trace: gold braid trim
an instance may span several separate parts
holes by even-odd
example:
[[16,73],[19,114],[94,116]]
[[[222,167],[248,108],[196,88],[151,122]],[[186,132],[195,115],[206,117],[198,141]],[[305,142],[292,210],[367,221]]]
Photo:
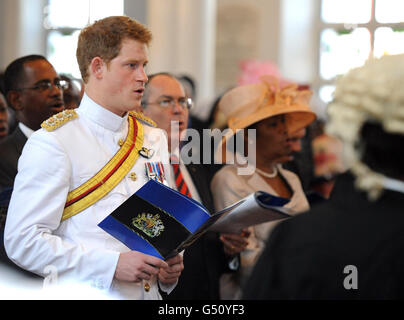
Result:
[[74,109],[67,109],[52,116],[46,120],[41,124],[41,127],[48,131],[53,131],[58,128],[60,127],[69,121],[74,119],[78,117],[78,115],[75,111]]
[[128,113],[133,116],[137,119],[144,122],[149,125],[153,127],[157,127],[157,124],[150,118],[139,112],[132,111]]
[[[123,145],[114,156],[96,175],[80,186],[70,192],[67,197],[66,204],[61,220],[63,221],[79,213],[95,203],[111,191],[125,176],[132,168],[139,156],[139,150],[143,147],[144,133],[143,125],[130,115],[128,118],[129,124],[128,135]],[[137,132],[136,139],[134,142],[135,121],[137,125]],[[120,165],[119,164],[129,151],[129,155]],[[130,152],[131,145],[134,144],[134,146]],[[91,193],[87,191],[94,189]],[[118,169],[114,171],[114,170],[118,165]],[[82,197],[81,195],[86,195]]]

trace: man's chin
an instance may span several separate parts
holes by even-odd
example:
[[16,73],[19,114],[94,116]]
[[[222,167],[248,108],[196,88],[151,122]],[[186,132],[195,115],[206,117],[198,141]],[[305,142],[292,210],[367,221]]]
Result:
[[132,106],[130,111],[138,112],[139,113],[143,113],[143,110],[140,104],[135,104],[137,105]]
[[143,112],[141,105],[141,101],[139,100],[132,100],[131,104],[127,105],[125,109],[127,110],[127,112],[133,111],[138,112]]

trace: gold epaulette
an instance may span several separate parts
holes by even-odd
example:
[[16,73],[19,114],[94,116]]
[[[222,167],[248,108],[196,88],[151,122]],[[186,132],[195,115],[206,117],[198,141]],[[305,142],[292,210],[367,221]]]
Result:
[[138,120],[143,122],[153,127],[157,127],[157,124],[150,118],[141,113],[134,111],[130,111],[132,112],[128,112],[132,115]]
[[48,131],[52,131],[60,127],[67,122],[74,119],[78,117],[78,115],[75,111],[74,109],[67,109],[63,111],[56,114],[44,121],[41,125],[41,127]]

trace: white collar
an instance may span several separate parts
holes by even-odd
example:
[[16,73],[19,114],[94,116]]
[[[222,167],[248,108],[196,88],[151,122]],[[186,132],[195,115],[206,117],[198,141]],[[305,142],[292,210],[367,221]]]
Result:
[[35,131],[25,125],[21,122],[19,122],[18,125],[20,129],[27,138],[28,139],[34,132]]
[[112,131],[119,131],[123,124],[124,126],[127,120],[128,115],[126,112],[125,116],[121,117],[108,110],[104,107],[98,104],[89,97],[84,92],[84,94],[77,112],[84,115],[91,120],[101,126]]

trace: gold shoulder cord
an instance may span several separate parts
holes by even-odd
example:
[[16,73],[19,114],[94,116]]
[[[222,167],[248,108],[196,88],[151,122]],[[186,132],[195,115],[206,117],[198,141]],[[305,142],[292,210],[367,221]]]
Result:
[[112,190],[125,176],[131,169],[139,157],[139,151],[143,147],[144,133],[144,129],[141,123],[132,116],[128,116],[129,126],[127,138],[121,147],[111,160],[92,178],[74,190],[69,192],[62,218],[63,221],[71,217],[84,210],[102,198]]
[[133,116],[139,120],[144,122],[149,125],[153,127],[157,127],[157,124],[150,118],[141,113],[133,111],[132,110],[129,114]]

